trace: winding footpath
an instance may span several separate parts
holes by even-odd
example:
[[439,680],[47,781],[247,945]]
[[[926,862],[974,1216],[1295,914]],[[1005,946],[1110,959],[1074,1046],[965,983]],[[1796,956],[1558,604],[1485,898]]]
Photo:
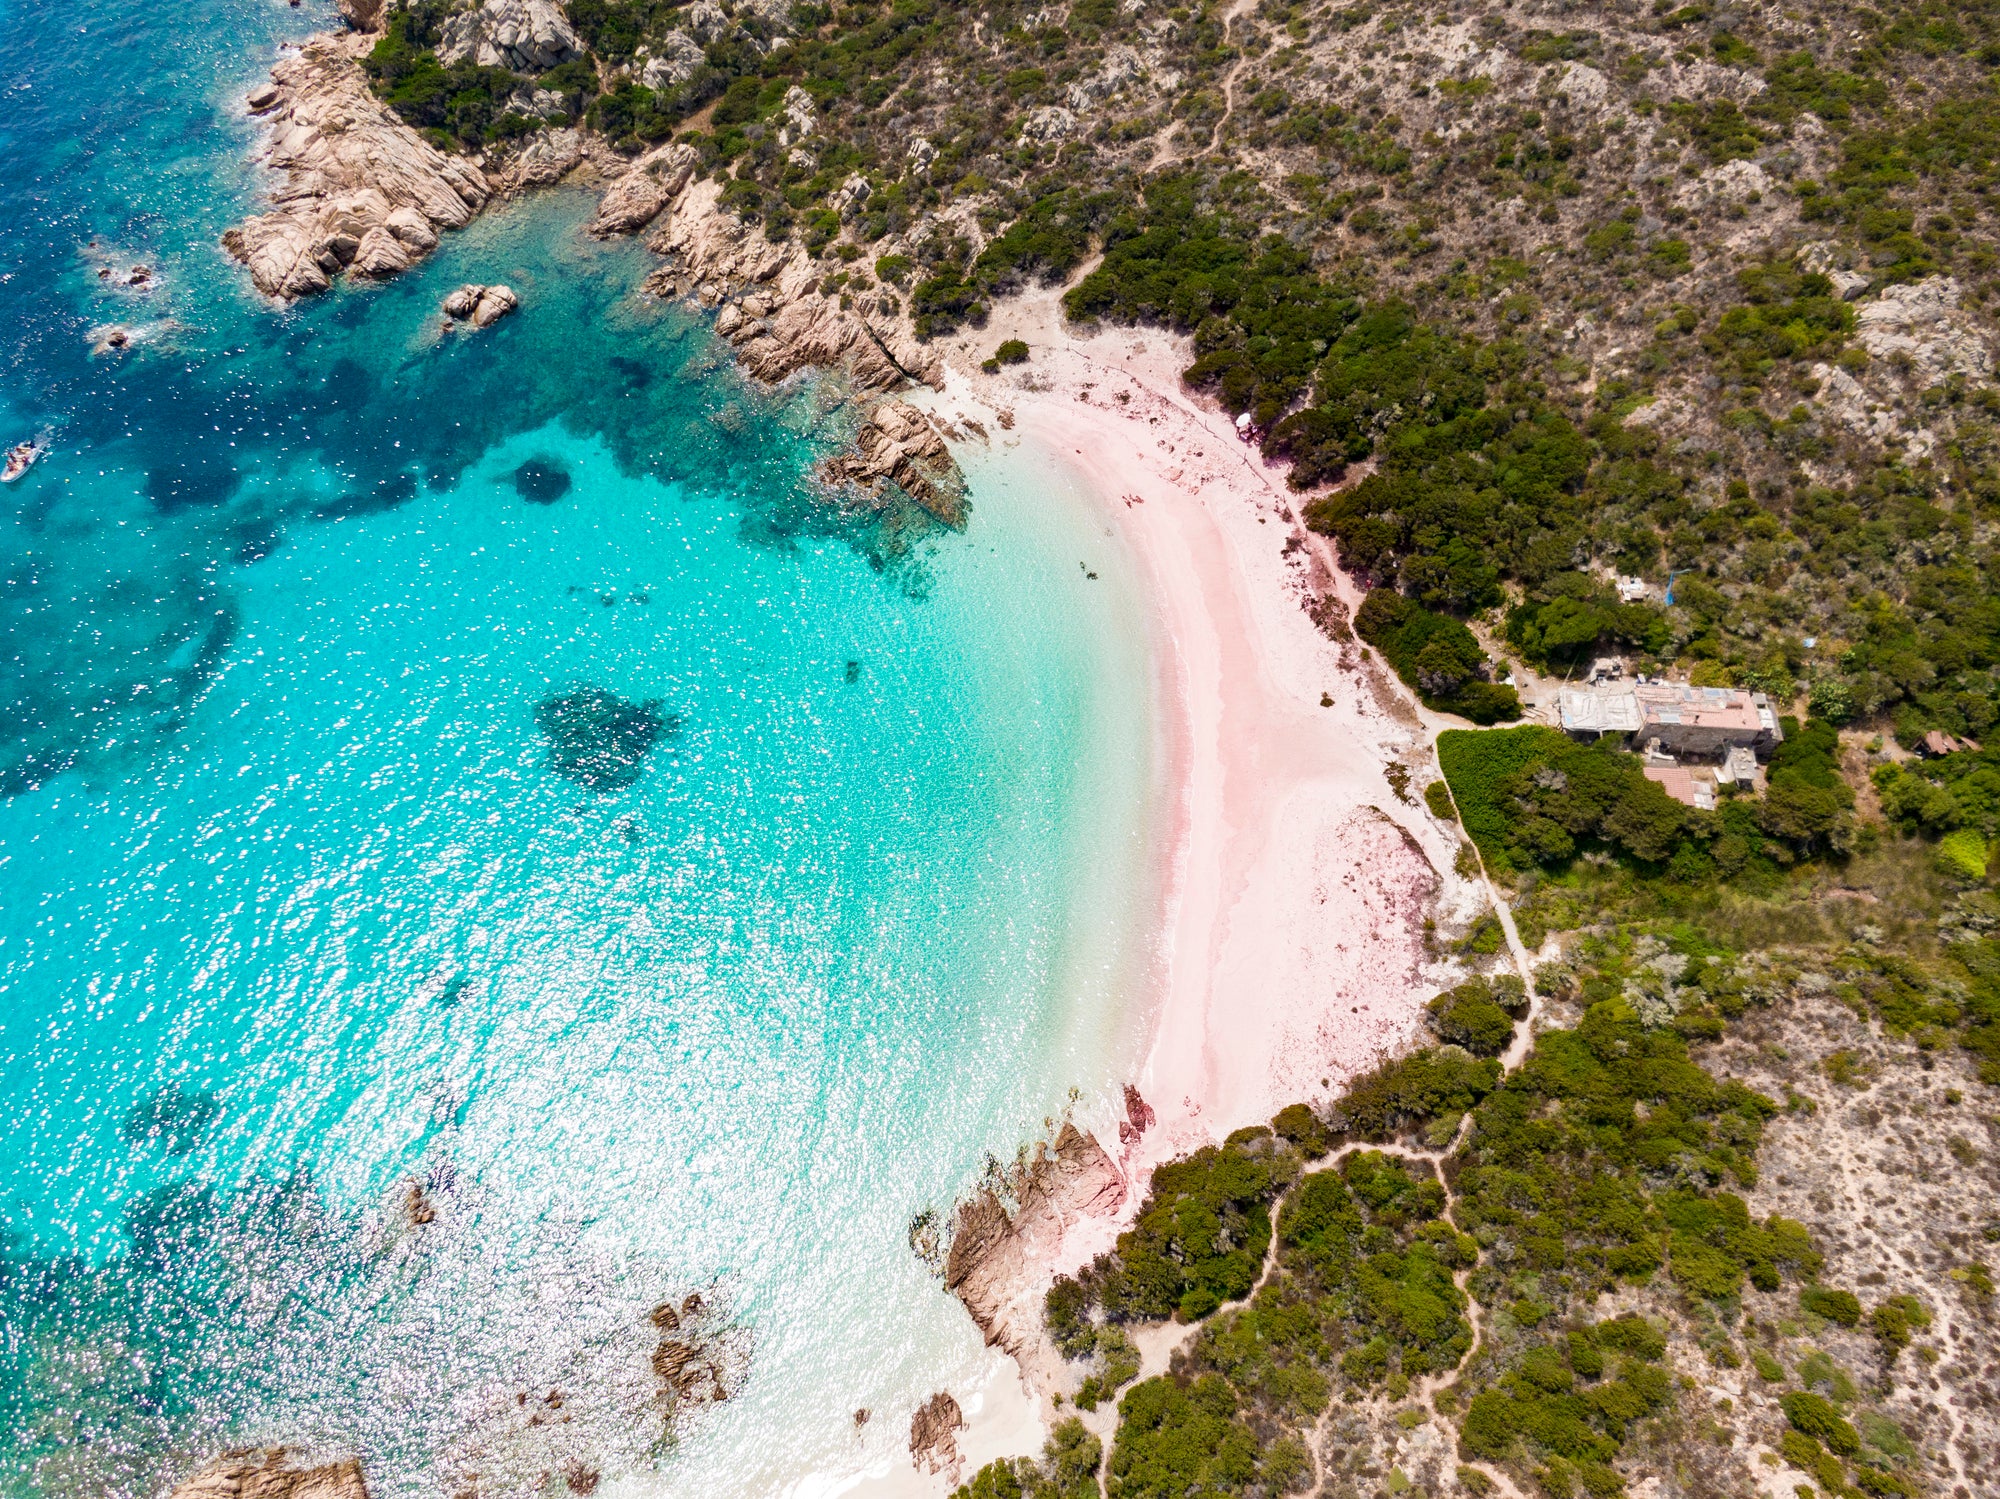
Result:
[[[1530,1052],[1543,1003],[1534,983],[1533,960],[1521,939],[1509,907],[1468,837],[1493,911],[1502,927],[1513,966],[1526,988],[1526,1009],[1507,1048],[1500,1055],[1503,1079],[1519,1069]],[[1427,1167],[1433,1174],[1447,1197],[1442,1219],[1463,1233],[1455,1218],[1459,1200],[1444,1166],[1464,1145],[1473,1127],[1474,1111],[1468,1109],[1447,1145],[1433,1150],[1398,1144],[1351,1143],[1304,1163],[1302,1174],[1338,1168],[1349,1156],[1371,1151]],[[1427,1405],[1441,1389],[1451,1383],[1487,1340],[1487,1310],[1471,1292],[1469,1281],[1478,1261],[1454,1272],[1453,1281],[1465,1298],[1465,1315],[1474,1337],[1469,1350],[1452,1366],[1411,1384],[1408,1399],[1418,1406]],[[1171,1327],[1173,1335],[1145,1346],[1140,1379],[1165,1371],[1175,1352],[1187,1348],[1206,1321]],[[1277,1225],[1288,1194],[1280,1194],[1270,1206],[1271,1237],[1257,1281],[1238,1305],[1249,1303],[1280,1269]],[[1314,1467],[1314,1491],[1326,1481],[1322,1455],[1338,1405],[1331,1401],[1314,1425],[1308,1452]],[[1505,1472],[1478,1467],[1493,1486],[1493,1492],[1508,1499],[1528,1499]],[[1108,1464],[1099,1471],[1100,1492],[1108,1479]],[[1115,1433],[1115,1418],[1109,1432],[1098,1433],[1108,1441]]]

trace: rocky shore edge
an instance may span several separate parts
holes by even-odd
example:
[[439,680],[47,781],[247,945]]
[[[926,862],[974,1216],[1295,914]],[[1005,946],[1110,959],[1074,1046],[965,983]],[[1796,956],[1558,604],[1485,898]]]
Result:
[[269,211],[249,217],[222,235],[223,248],[246,267],[258,291],[283,303],[324,292],[341,276],[382,280],[406,270],[495,200],[576,177],[606,183],[590,232],[602,238],[648,233],[647,246],[665,262],[644,283],[652,296],[685,298],[716,313],[716,332],[733,346],[744,371],[770,385],[812,369],[839,376],[860,414],[852,443],[821,465],[816,478],[833,494],[885,511],[898,491],[944,527],[963,530],[968,518],[964,477],[928,415],[893,393],[912,383],[942,386],[942,361],[917,341],[903,312],[861,306],[830,287],[819,263],[795,239],[773,244],[719,204],[721,183],[695,180],[698,155],[683,143],[660,146],[629,162],[582,128],[543,132],[515,151],[469,159],[440,152],[375,96],[360,62],[375,45],[380,7],[348,10],[351,31],[317,33],[272,68],[270,81],[249,93],[245,107],[267,125],[266,144],[254,159],[279,176]]
[[[1040,1142],[1013,1167],[995,1174],[955,1206],[943,1268],[944,1287],[960,1301],[987,1343],[1011,1357],[1031,1389],[1044,1402],[1065,1391],[1073,1381],[1047,1332],[1043,1302],[1059,1266],[1088,1261],[1094,1249],[1108,1247],[1132,1197],[1130,1174],[1096,1137],[1065,1119],[1051,1141]],[[1118,1125],[1121,1153],[1128,1151],[1154,1122],[1154,1112],[1133,1086],[1125,1089],[1126,1116]]]

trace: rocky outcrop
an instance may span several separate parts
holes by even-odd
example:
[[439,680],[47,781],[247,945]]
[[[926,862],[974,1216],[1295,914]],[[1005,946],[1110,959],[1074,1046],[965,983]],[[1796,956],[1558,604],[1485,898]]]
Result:
[[669,1426],[682,1408],[724,1403],[739,1391],[749,1368],[749,1346],[743,1331],[728,1320],[714,1301],[691,1292],[678,1303],[664,1302],[654,1308],[650,1319],[659,1336],[650,1363]]
[[934,1475],[942,1473],[955,1482],[962,1464],[956,1434],[967,1425],[959,1403],[948,1392],[936,1392],[913,1413],[909,1443],[913,1464],[919,1471]]
[[[590,232],[608,238],[656,225],[647,246],[666,261],[645,283],[658,296],[682,296],[717,310],[715,332],[734,346],[742,369],[761,381],[774,384],[808,368],[840,373],[864,402],[915,380],[942,387],[942,362],[913,339],[894,304],[842,297],[824,282],[830,273],[795,242],[773,243],[719,204],[720,183],[693,180],[699,159],[691,147],[675,144],[650,150],[611,180]],[[964,480],[941,435],[919,409],[903,401],[885,401],[868,408],[851,448],[821,466],[821,482],[887,506],[891,484],[919,508],[946,526],[963,529],[968,517]],[[787,100],[793,124],[805,129],[813,123],[811,98],[796,88]]]
[[796,243],[773,244],[719,204],[720,183],[705,179],[685,187],[664,210],[647,246],[668,262],[647,279],[647,288],[659,296],[688,296],[706,306],[723,308],[716,328],[735,346],[745,370],[770,383],[810,367],[841,371],[863,395],[891,390],[909,380],[942,386],[942,362],[914,340],[893,313],[871,317],[871,304],[861,300],[846,308],[823,285],[825,268]]
[[1045,106],[1031,112],[1021,126],[1020,139],[1023,144],[1053,143],[1064,139],[1075,133],[1077,121],[1074,112],[1061,106]]
[[671,144],[653,149],[636,159],[624,173],[616,178],[604,195],[589,232],[599,238],[633,234],[650,224],[687,186],[700,159],[692,145]]
[[445,298],[441,309],[446,320],[470,322],[475,329],[483,329],[516,310],[519,304],[518,296],[504,284],[491,285],[465,284]]
[[871,497],[880,497],[886,483],[893,483],[938,521],[954,529],[963,529],[968,519],[963,478],[947,448],[943,438],[924,413],[904,400],[887,400],[870,409],[849,449],[826,460],[819,471],[823,482],[835,487],[850,486]]
[[386,22],[387,0],[336,0],[336,7],[343,20],[356,31],[367,33],[376,33],[382,31]]
[[1993,374],[1994,358],[1986,337],[1975,321],[1960,308],[1960,286],[1954,278],[1934,276],[1916,283],[1889,287],[1875,300],[1858,306],[1855,338],[1872,357],[1905,367],[1924,385],[1935,384],[1953,375],[1982,380]]
[[319,1466],[301,1467],[291,1466],[288,1455],[282,1448],[229,1451],[173,1489],[170,1499],[367,1499],[367,1491],[359,1461],[352,1458]]
[[582,164],[588,154],[583,132],[572,128],[541,130],[532,135],[504,171],[500,185],[504,191],[512,192],[531,187],[553,186]]
[[271,72],[275,94],[261,88],[252,98],[254,110],[268,118],[271,132],[263,161],[284,179],[271,195],[274,207],[225,232],[223,247],[248,268],[259,291],[286,301],[326,290],[343,272],[376,278],[393,275],[436,246],[440,230],[464,227],[491,196],[490,184],[475,166],[436,150],[371,94],[357,59],[372,45],[366,35],[317,34]]
[[520,73],[538,74],[580,55],[582,48],[578,37],[560,6],[552,0],[484,0],[483,4],[449,17],[444,23],[436,55],[448,66],[468,59],[478,65],[504,67]]
[[684,31],[673,30],[666,33],[643,58],[640,64],[640,81],[649,89],[662,90],[686,81],[706,62],[706,56],[702,46]]
[[1080,1225],[1090,1223],[1100,1228],[1116,1219],[1127,1198],[1127,1186],[1115,1163],[1094,1138],[1065,1121],[1051,1149],[1045,1144],[1003,1184],[985,1186],[957,1208],[944,1276],[946,1288],[960,1299],[987,1342],[1014,1357],[1026,1375],[1047,1393],[1060,1383],[1060,1364],[1043,1330],[1043,1301],[1065,1241]]

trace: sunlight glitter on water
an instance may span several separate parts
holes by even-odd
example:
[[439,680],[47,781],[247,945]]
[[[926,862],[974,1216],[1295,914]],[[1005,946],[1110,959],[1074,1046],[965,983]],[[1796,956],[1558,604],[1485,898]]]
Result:
[[[99,318],[87,280],[0,284],[13,328],[16,417],[57,427],[58,449],[7,495],[8,797],[0,802],[0,1205],[11,1233],[0,1290],[0,1419],[21,1438],[0,1464],[10,1494],[142,1494],[225,1442],[280,1439],[362,1454],[376,1494],[444,1495],[476,1468],[488,1494],[594,1473],[642,1492],[758,1493],[905,1458],[895,1415],[978,1366],[978,1336],[906,1248],[909,1217],[950,1198],[1066,1100],[1122,1081],[1132,1048],[1126,1004],[1142,967],[1153,784],[1149,673],[1132,570],[1049,474],[1017,455],[976,488],[971,531],[885,558],[862,527],[819,511],[802,475],[839,429],[810,391],[746,390],[694,319],[635,299],[643,254],[581,237],[585,200],[551,195],[482,221],[403,281],[279,314],[249,302],[211,246],[243,140],[200,125],[255,66],[218,42],[103,52],[30,16],[4,22],[38,71],[15,138],[46,147],[33,255],[67,266],[90,235],[164,253],[176,343],[105,365],[48,328]],[[630,777],[565,778],[537,710],[585,687],[656,719]],[[477,341],[437,348],[421,332],[445,287],[504,278],[524,291],[524,310]],[[84,90],[124,91],[123,154],[62,157]],[[667,1431],[663,1399],[697,1403],[670,1341],[698,1342],[732,1396]],[[571,480],[546,504],[515,481],[534,462]],[[160,187],[128,176],[145,153],[177,153]],[[168,87],[150,68],[218,79],[207,93]],[[247,34],[285,22],[214,6]],[[865,1404],[886,1417],[858,1438],[850,1413]],[[107,209],[109,173],[135,196]]]

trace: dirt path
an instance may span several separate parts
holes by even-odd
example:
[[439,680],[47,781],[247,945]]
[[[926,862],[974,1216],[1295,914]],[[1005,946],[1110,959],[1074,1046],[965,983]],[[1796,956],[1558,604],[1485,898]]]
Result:
[[[1238,79],[1252,59],[1241,50],[1224,78],[1222,87],[1225,109],[1212,131],[1210,140],[1201,155],[1213,154],[1219,147],[1226,127],[1235,111],[1235,92]],[[1223,15],[1224,37],[1226,43],[1235,23],[1254,9],[1256,0],[1236,0]]]
[[[1519,1070],[1532,1046],[1542,1001],[1534,985],[1532,957],[1522,942],[1508,906],[1480,859],[1480,877],[1505,935],[1512,962],[1526,989],[1526,1010],[1500,1060],[1503,1078]],[[1463,1233],[1455,1217],[1460,1202],[1445,1172],[1446,1163],[1462,1148],[1473,1126],[1473,1111],[1466,1112],[1448,1145],[1432,1150],[1394,1143],[1374,1144],[1364,1142],[1345,1145],[1305,1164],[1305,1173],[1335,1169],[1350,1156],[1371,1151],[1428,1167],[1444,1191],[1446,1202],[1442,1218]],[[1412,1383],[1408,1398],[1421,1407],[1452,1381],[1487,1340],[1488,1311],[1471,1292],[1469,1283],[1476,1264],[1456,1271],[1452,1279],[1466,1300],[1465,1315],[1474,1339],[1465,1356],[1451,1367]],[[1199,1333],[1202,1322],[1180,1327],[1170,1323],[1160,1329],[1168,1335],[1145,1340],[1140,1378],[1166,1371],[1173,1353],[1186,1348]],[[1259,1276],[1241,1305],[1253,1299],[1278,1273],[1280,1244],[1277,1226],[1288,1194],[1282,1194],[1271,1203],[1271,1237]],[[1314,1466],[1315,1489],[1325,1481],[1322,1455],[1336,1407],[1331,1401],[1313,1428],[1309,1454]],[[1508,1499],[1526,1499],[1504,1471],[1481,1468],[1498,1493]]]
[[[1251,61],[1247,55],[1240,53],[1224,76],[1221,87],[1225,108],[1212,130],[1208,143],[1200,150],[1187,157],[1182,154],[1179,143],[1186,135],[1184,122],[1177,120],[1168,125],[1156,140],[1156,153],[1148,167],[1157,172],[1185,161],[1197,160],[1215,153],[1220,147],[1224,129],[1235,112],[1235,91],[1238,78]],[[1222,17],[1225,42],[1234,23],[1254,9],[1257,0],[1235,0]]]

